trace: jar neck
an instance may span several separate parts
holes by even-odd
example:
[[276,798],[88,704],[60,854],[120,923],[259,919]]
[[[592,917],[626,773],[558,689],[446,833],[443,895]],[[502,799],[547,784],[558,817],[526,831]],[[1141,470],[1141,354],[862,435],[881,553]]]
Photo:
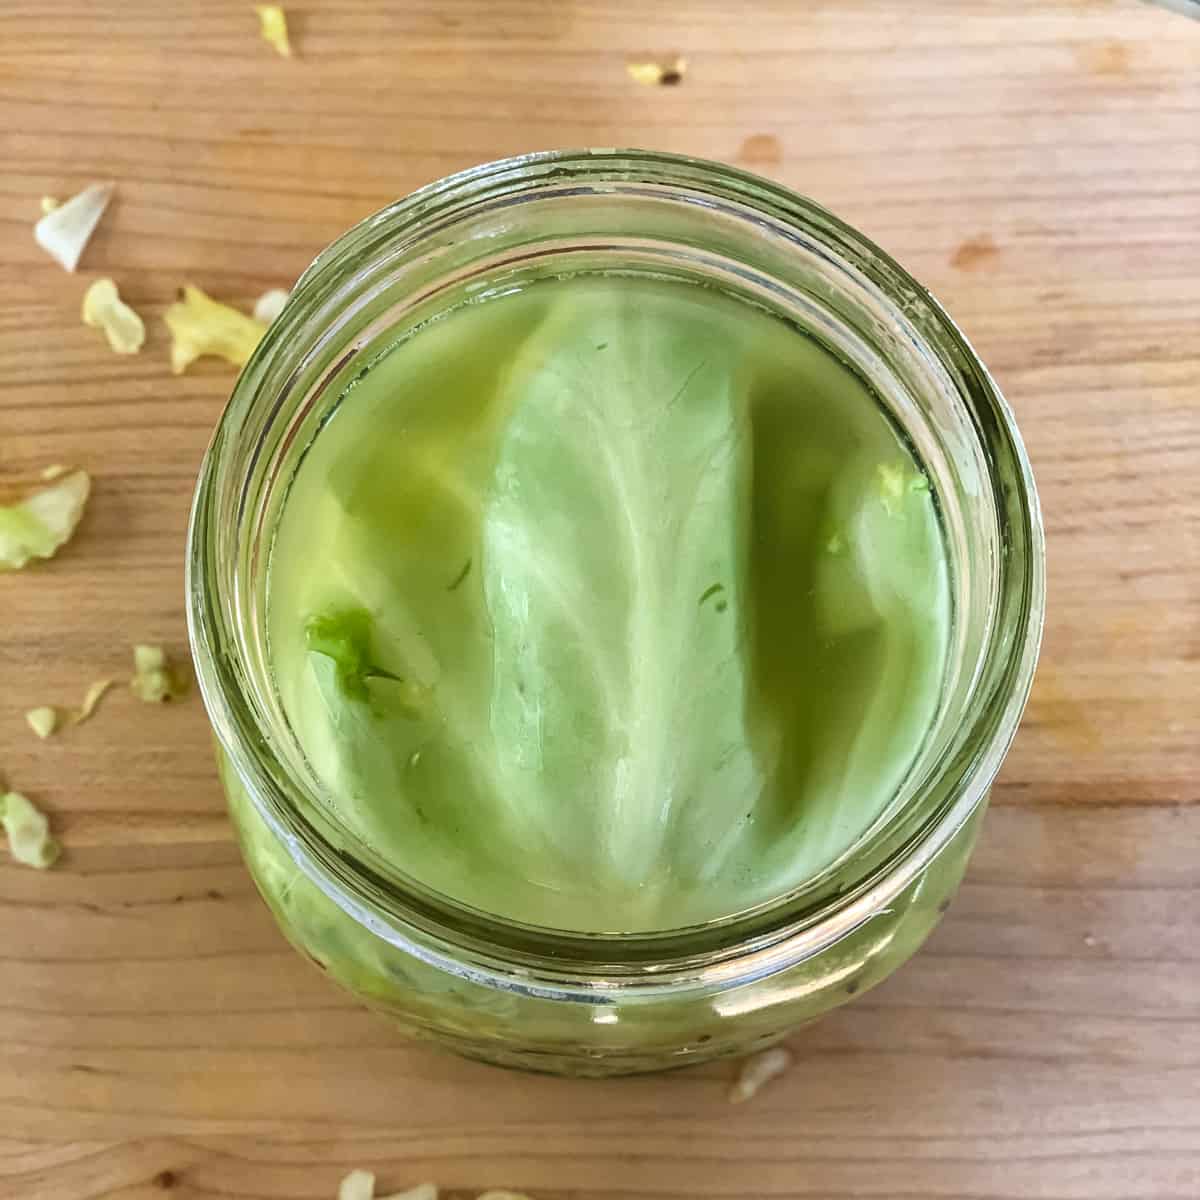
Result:
[[[452,970],[564,989],[602,979],[651,990],[687,979],[759,977],[816,952],[877,912],[914,880],[981,802],[1011,740],[1031,682],[1040,634],[1044,588],[1042,533],[1032,475],[1010,411],[965,339],[929,294],[886,255],[824,210],[766,181],[715,164],[640,152],[566,152],[522,157],[479,167],[430,186],[365,220],[317,258],[242,374],[201,469],[189,539],[189,623],[200,684],[218,738],[252,803],[301,868],[342,908],[388,941]],[[818,878],[756,910],[691,929],[616,938],[524,926],[464,907],[394,870],[331,818],[272,688],[265,633],[266,568],[271,538],[295,464],[357,372],[400,332],[436,317],[467,295],[486,296],[540,277],[616,267],[704,282],[784,315],[853,367],[888,407],[931,477],[939,500],[952,576],[954,619],[948,672],[939,713],[899,795],[854,848]]]

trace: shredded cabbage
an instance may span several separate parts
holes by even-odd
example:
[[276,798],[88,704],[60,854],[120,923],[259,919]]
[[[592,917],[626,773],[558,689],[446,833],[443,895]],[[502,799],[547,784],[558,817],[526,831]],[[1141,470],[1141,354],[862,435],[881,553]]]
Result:
[[[438,1200],[438,1187],[431,1183],[422,1183],[410,1189],[384,1197],[375,1197],[374,1192],[376,1181],[375,1175],[369,1171],[358,1169],[345,1176],[339,1185],[338,1200]],[[487,1193],[494,1198],[506,1194],[498,1193]]]
[[786,1047],[776,1046],[753,1055],[743,1061],[736,1080],[730,1091],[729,1097],[730,1103],[742,1103],[752,1098],[764,1086],[790,1069],[794,1062],[794,1055]]
[[284,10],[279,5],[255,5],[260,21],[260,32],[263,39],[275,49],[280,56],[292,58],[292,53]]
[[187,677],[170,664],[165,653],[161,647],[143,644],[137,644],[133,651],[135,673],[130,685],[133,692],[141,700],[148,703],[161,703],[182,695],[187,689]]
[[78,724],[84,722],[93,714],[106,692],[117,682],[109,677],[92,682],[85,694],[81,707],[73,714],[73,723]]
[[112,279],[102,278],[94,281],[85,292],[82,308],[82,321],[89,326],[103,329],[112,351],[122,354],[132,354],[138,352],[144,343],[146,334],[145,326],[140,316],[120,298],[116,284]]
[[81,518],[90,492],[90,477],[81,469],[59,477],[50,486],[35,492],[16,505],[0,506],[0,571],[21,569],[33,558],[49,559],[71,537]]
[[114,192],[115,184],[97,182],[65,202],[49,210],[35,225],[34,236],[39,245],[68,271],[74,272],[82,255]]
[[338,1191],[338,1200],[374,1200],[375,1175],[368,1171],[359,1169],[351,1172],[342,1179]]
[[261,295],[255,303],[253,311],[254,318],[269,325],[279,316],[290,296],[290,292],[283,289],[272,289]]
[[185,285],[181,299],[167,309],[164,318],[172,336],[171,365],[173,373],[182,373],[200,356],[217,356],[238,367],[244,366],[266,330],[266,324],[212,299],[194,285]]
[[44,814],[37,810],[25,796],[15,792],[10,792],[0,797],[0,819],[8,839],[10,853],[16,861],[36,869],[47,869],[60,857],[61,846],[49,833],[48,821]]
[[27,711],[25,717],[28,724],[33,731],[39,738],[46,739],[54,733],[58,725],[58,714],[55,708],[48,706],[42,706]]

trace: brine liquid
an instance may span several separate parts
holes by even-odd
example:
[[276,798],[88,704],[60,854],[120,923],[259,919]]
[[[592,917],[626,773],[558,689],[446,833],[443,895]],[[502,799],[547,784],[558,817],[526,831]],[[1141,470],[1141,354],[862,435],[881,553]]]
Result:
[[301,460],[276,531],[268,578],[269,635],[275,680],[290,723],[339,820],[401,871],[462,902],[504,917],[568,930],[622,932],[674,929],[736,913],[787,893],[838,861],[890,805],[938,708],[951,610],[945,550],[929,483],[870,391],[826,350],[767,312],[705,287],[646,278],[593,275],[535,283],[522,291],[462,307],[399,341],[350,387]]

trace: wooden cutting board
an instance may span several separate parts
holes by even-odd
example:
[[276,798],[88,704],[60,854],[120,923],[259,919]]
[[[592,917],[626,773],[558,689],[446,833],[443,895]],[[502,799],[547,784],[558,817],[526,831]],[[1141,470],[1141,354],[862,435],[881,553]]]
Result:
[[[285,62],[259,41],[250,3],[143,0],[11,0],[0,6],[0,487],[20,486],[50,462],[83,463],[96,475],[95,499],[75,541],[52,563],[0,581],[0,770],[50,812],[68,853],[51,874],[0,865],[0,1196],[27,1199],[331,1200],[343,1171],[368,1165],[390,1191],[429,1178],[458,1196],[505,1185],[544,1198],[843,1197],[1083,1200],[1196,1200],[1200,1180],[1200,23],[1129,0],[766,0],[758,1],[306,0],[289,9],[297,57]],[[290,280],[340,231],[400,193],[467,164],[528,149],[586,144],[660,147],[740,163],[810,194],[881,242],[945,300],[996,374],[1018,414],[1041,486],[1048,538],[1050,598],[1043,667],[962,895],[927,949],[880,989],[792,1039],[800,1065],[748,1106],[727,1106],[728,1063],[668,1077],[596,1084],[521,1077],[409,1047],[305,966],[274,931],[231,842],[199,700],[152,710],[117,691],[89,724],[39,744],[20,716],[35,703],[75,703],[90,680],[124,670],[131,642],[156,640],[183,654],[182,543],[194,471],[233,379],[218,363],[170,376],[161,311],[185,280],[241,305]],[[30,238],[43,193],[63,196],[104,177],[118,181],[119,195],[74,277],[47,260]],[[142,355],[119,359],[77,317],[85,284],[111,274],[151,329]],[[625,61],[679,53],[690,63],[681,86],[645,88],[627,78]]]

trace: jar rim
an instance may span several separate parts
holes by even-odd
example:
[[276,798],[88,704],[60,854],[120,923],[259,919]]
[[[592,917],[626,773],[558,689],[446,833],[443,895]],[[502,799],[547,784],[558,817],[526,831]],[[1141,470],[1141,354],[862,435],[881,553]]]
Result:
[[[550,150],[486,163],[433,182],[366,218],[322,251],[300,278],[286,312],[272,325],[239,379],[201,467],[188,534],[187,620],[200,688],[218,740],[259,814],[302,871],[354,919],[391,943],[456,974],[485,978],[496,986],[588,995],[607,985],[654,991],[702,975],[707,985],[764,977],[816,952],[871,918],[923,870],[982,802],[1013,738],[1032,683],[1042,631],[1045,593],[1044,542],[1036,485],[1013,415],[991,376],[957,326],[931,294],[880,248],[824,208],[772,181],[708,160],[656,152],[616,150]],[[452,218],[461,207],[563,182],[664,184],[729,200],[771,222],[821,239],[830,252],[850,261],[881,295],[903,295],[895,314],[906,336],[920,339],[946,368],[968,407],[984,409],[1015,471],[1017,520],[1006,531],[1004,562],[1017,602],[990,631],[985,655],[1003,670],[998,693],[977,717],[976,753],[945,765],[950,799],[862,879],[807,909],[791,892],[751,910],[690,928],[624,935],[581,933],[526,924],[474,910],[419,886],[403,888],[373,869],[369,857],[334,848],[317,822],[288,800],[286,769],[242,702],[243,676],[230,648],[233,619],[210,582],[217,568],[214,547],[222,517],[217,493],[239,485],[224,469],[247,412],[266,404],[279,408],[288,391],[270,392],[303,327],[297,313],[338,303],[345,270],[374,255],[407,253],[417,234]]]

